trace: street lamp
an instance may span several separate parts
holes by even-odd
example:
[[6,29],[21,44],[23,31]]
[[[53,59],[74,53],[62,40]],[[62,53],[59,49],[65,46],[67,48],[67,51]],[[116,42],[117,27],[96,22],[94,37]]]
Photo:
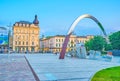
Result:
[[11,30],[10,32],[11,23],[6,27],[10,27],[8,29],[8,53],[10,53],[10,36]]
[[42,35],[42,53],[44,53],[44,35]]

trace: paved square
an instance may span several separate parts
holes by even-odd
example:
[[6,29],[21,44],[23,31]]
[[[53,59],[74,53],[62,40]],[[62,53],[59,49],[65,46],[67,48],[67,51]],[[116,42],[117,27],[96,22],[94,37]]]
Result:
[[41,81],[55,81],[53,80],[62,81],[89,81],[92,76],[93,76],[95,72],[99,71],[101,69],[113,66],[117,66],[120,65],[120,63],[116,63],[100,61],[95,60],[81,59],[66,57],[64,57],[66,58],[61,60],[57,58],[59,58],[59,55],[51,54],[37,54],[31,55],[33,54],[29,55],[31,54],[27,55],[25,55],[29,61],[32,67],[36,73],[40,80]]
[[10,54],[12,55],[6,54],[0,54],[0,81],[37,81],[35,80],[30,68],[29,67],[24,57],[24,55],[14,55]]

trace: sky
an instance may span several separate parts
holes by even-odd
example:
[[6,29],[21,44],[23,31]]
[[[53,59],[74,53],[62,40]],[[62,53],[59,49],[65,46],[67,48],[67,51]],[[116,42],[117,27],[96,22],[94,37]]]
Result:
[[[0,0],[0,26],[8,27],[9,25],[13,26],[14,23],[21,20],[33,22],[34,18],[35,15],[39,16],[38,17],[40,29],[40,36],[45,35],[43,36],[47,36],[52,35],[50,36],[59,35],[66,35],[70,27],[75,20],[80,16],[84,14],[89,14],[93,16],[99,20],[102,24],[108,35],[109,34],[113,32],[120,31],[120,9],[119,4],[120,6],[120,0]],[[75,34],[80,35],[101,35],[102,33],[99,27],[93,20],[86,18],[85,18],[78,23],[74,31]]]

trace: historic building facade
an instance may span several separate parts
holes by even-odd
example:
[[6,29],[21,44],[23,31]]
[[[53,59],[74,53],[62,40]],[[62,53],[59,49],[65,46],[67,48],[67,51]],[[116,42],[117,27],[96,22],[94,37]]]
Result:
[[[54,52],[52,53],[60,52],[64,41],[65,37],[64,35],[55,35],[57,36],[47,37],[49,38],[44,38],[40,40],[40,45],[41,51],[48,52]],[[83,42],[84,43],[90,39],[94,37],[92,35],[86,36],[81,36],[71,35],[69,41],[66,51],[68,52],[69,51],[73,48],[71,47],[75,47],[76,46],[76,42],[77,43]]]
[[38,23],[39,25],[39,22],[37,18],[37,15],[35,15],[35,18],[33,22],[32,23],[27,21],[22,21],[16,22],[13,26],[13,51],[18,52],[38,52],[39,50],[39,33],[40,29]]

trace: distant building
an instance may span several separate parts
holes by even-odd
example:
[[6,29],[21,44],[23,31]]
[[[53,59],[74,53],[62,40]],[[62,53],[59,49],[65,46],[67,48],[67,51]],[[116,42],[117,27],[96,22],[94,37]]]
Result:
[[[48,52],[54,52],[52,53],[60,52],[64,41],[65,37],[64,35],[55,35],[57,36],[53,36],[41,39],[40,42],[40,47],[41,51]],[[88,36],[81,36],[71,35],[69,41],[66,51],[69,52],[67,51],[71,51],[71,48],[76,46],[76,42],[77,43],[83,42],[84,43],[90,39],[94,37],[90,35]]]
[[39,25],[39,22],[37,18],[37,15],[35,15],[35,18],[33,22],[23,21],[16,22],[13,27],[13,51],[20,52],[38,52],[39,50],[39,33],[40,29],[38,23]]
[[0,27],[0,53],[4,53],[8,52],[9,43],[8,39],[9,41],[8,30],[4,27]]

